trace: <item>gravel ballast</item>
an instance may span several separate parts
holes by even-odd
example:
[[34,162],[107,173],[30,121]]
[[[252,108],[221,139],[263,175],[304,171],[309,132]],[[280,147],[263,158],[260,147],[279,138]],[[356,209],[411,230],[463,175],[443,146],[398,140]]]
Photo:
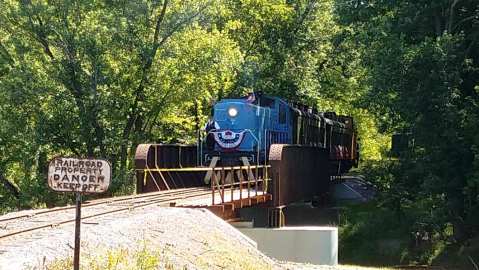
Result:
[[[255,242],[245,236],[233,227],[206,210],[151,206],[141,209],[137,209],[88,220],[81,224],[81,257],[82,269],[92,269],[91,262],[101,269],[114,260],[119,260],[129,256],[135,261],[143,260],[148,261],[152,256],[159,269],[296,269],[337,269],[339,268],[287,263],[279,263],[271,259],[256,249]],[[59,226],[0,240],[0,270],[41,269],[50,269],[56,265],[70,265],[73,256],[74,236],[74,223]],[[137,269],[134,266],[126,269]],[[60,266],[53,269],[64,269]]]
[[[207,210],[197,209],[147,207],[143,209],[137,209],[124,213],[101,217],[94,220],[89,220],[82,224],[81,243],[82,261],[87,261],[95,257],[105,257],[110,252],[121,250],[142,250],[147,249],[154,253],[160,251],[165,264],[174,269],[231,269],[241,267],[258,267],[273,268],[274,262],[257,250],[253,242],[228,224],[224,222]],[[25,234],[0,242],[0,269],[43,269],[54,261],[69,258],[73,253],[74,224],[68,224],[58,227]],[[244,260],[244,266],[231,264],[237,255]]]

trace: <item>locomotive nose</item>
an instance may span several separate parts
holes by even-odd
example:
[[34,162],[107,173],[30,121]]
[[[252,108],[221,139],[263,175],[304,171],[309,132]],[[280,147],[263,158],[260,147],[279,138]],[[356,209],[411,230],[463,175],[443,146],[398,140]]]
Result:
[[255,142],[255,136],[253,136],[257,120],[255,116],[255,111],[250,104],[243,101],[233,100],[225,100],[216,104],[214,110],[214,119],[218,124],[220,128],[216,133],[215,136],[216,143],[220,146],[222,150],[226,149],[240,151],[251,151]]

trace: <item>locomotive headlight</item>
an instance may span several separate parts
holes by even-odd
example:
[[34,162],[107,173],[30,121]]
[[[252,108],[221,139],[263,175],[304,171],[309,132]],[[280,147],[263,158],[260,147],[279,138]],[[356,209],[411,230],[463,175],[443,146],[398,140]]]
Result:
[[228,115],[231,117],[236,117],[238,114],[238,110],[236,108],[232,107],[231,106],[228,110]]

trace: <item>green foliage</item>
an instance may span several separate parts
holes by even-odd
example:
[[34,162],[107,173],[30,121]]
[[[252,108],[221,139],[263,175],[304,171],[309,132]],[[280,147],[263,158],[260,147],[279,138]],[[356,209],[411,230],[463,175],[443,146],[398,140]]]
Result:
[[177,0],[112,2],[108,1],[59,1],[55,2],[2,0],[0,15],[0,149],[3,154],[0,158],[0,174],[21,191],[18,198],[9,190],[7,180],[0,190],[3,211],[16,208],[49,206],[70,201],[72,196],[51,193],[45,186],[47,160],[57,155],[102,157],[111,161],[113,168],[112,194],[131,192],[134,188],[131,157],[138,142],[194,143],[197,128],[206,122],[212,103],[220,98],[239,95],[253,90],[260,91],[346,114],[352,114],[356,119],[362,139],[363,157],[377,159],[383,155],[386,138],[378,132],[377,123],[369,109],[356,103],[369,89],[360,79],[365,73],[350,40],[343,38],[343,31],[334,19],[334,1],[301,0],[292,2],[256,0],[232,1],[198,0],[185,2]]
[[352,205],[344,206],[344,210],[341,216],[341,221],[339,233],[340,237],[339,251],[341,255],[341,263],[379,266],[390,265],[429,264],[436,260],[444,249],[447,241],[441,237],[438,233],[428,231],[423,222],[418,222],[423,214],[421,210],[421,206],[415,206],[411,204],[404,208],[404,217],[400,218],[393,212],[388,207],[380,206],[374,201],[364,205]]
[[[450,206],[446,196],[442,194],[438,195],[430,190],[440,190],[445,187],[428,186],[432,180],[432,173],[419,161],[409,157],[402,160],[388,160],[368,162],[362,166],[361,173],[378,189],[378,194],[375,200],[363,206],[359,205],[346,206],[341,219],[341,240],[345,262],[350,263],[371,263],[375,265],[396,264],[426,264],[457,265],[453,269],[460,265],[459,269],[468,269],[467,265],[466,254],[472,254],[468,247],[472,240],[458,242],[455,233],[455,224],[451,218]],[[387,249],[380,245],[394,244],[394,250],[385,255]],[[352,252],[355,250],[368,250],[367,254]],[[450,262],[447,257],[455,254]],[[467,249],[464,254],[461,249]]]
[[240,46],[244,51],[244,62],[233,92],[235,94],[252,90],[260,90],[272,95],[276,95],[317,107],[322,111],[332,111],[353,116],[359,126],[358,130],[362,141],[362,159],[379,159],[383,157],[388,146],[387,137],[378,131],[377,122],[372,112],[361,103],[361,98],[368,92],[368,85],[361,79],[366,73],[366,69],[361,66],[360,53],[354,46],[353,42],[345,37],[347,30],[338,25],[334,13],[334,1],[301,0],[303,1],[293,1],[287,4],[282,1],[243,1],[241,5],[235,3],[231,8],[232,12],[228,14],[232,23],[223,25],[229,34]]
[[363,83],[370,86],[370,91],[361,97],[361,102],[377,115],[381,130],[413,133],[414,147],[400,159],[380,182],[388,187],[388,199],[398,211],[411,203],[421,205],[425,214],[424,223],[439,233],[450,224],[453,229],[453,239],[462,242],[478,232],[477,213],[479,205],[478,155],[479,97],[476,88],[479,78],[478,20],[479,10],[476,1],[390,1],[336,1],[336,10],[340,23],[349,31],[347,36],[359,51],[362,64],[366,69]]
[[[13,198],[8,190],[0,189],[6,204],[21,207],[40,206],[62,201],[62,195],[52,195],[45,187],[45,170],[48,160],[57,155],[105,157],[112,162],[114,177],[111,192],[125,191],[132,188],[131,157],[137,143],[183,137],[189,143],[194,133],[191,104],[200,96],[199,106],[208,106],[219,92],[229,92],[242,59],[242,53],[234,41],[214,26],[212,13],[217,9],[216,2],[199,0],[188,3],[181,1],[76,2],[62,1],[52,4],[41,1],[30,2],[2,1],[0,15],[0,96],[0,148],[4,154],[0,159],[0,172],[20,188],[20,199]],[[170,124],[169,117],[182,115],[186,122],[170,128],[178,133],[172,135],[163,127]],[[200,120],[205,121],[206,115],[202,114]]]
[[[73,196],[49,192],[45,184],[47,162],[55,155],[104,157],[112,162],[113,170],[112,194],[133,192],[132,158],[136,145],[143,142],[194,143],[197,126],[203,125],[214,102],[224,97],[235,96],[254,90],[315,106],[322,111],[333,111],[354,116],[361,140],[363,170],[382,192],[377,205],[386,220],[396,218],[403,226],[397,234],[426,231],[438,241],[419,252],[404,252],[402,259],[428,263],[448,236],[460,243],[478,231],[479,191],[479,9],[475,0],[406,1],[284,0],[233,0],[89,1],[24,1],[0,0],[0,174],[0,212],[21,208],[50,206],[70,202]],[[413,147],[401,155],[401,159],[386,161],[389,137],[394,132],[412,133]],[[368,228],[351,223],[348,234]],[[360,237],[372,237],[369,232]]]

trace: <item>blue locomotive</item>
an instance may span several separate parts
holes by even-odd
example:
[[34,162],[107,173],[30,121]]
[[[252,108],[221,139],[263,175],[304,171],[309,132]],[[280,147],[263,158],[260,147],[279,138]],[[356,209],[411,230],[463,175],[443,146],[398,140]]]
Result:
[[212,118],[206,125],[206,146],[203,151],[206,164],[215,159],[214,163],[218,162],[222,165],[231,165],[244,163],[246,158],[248,163],[265,164],[268,159],[269,149],[272,144],[295,144],[325,148],[329,151],[331,163],[338,174],[345,172],[353,166],[357,166],[359,157],[356,131],[352,117],[346,116],[338,116],[332,112],[321,113],[310,107],[298,104],[289,103],[280,98],[263,95],[259,93],[252,93],[244,97],[236,99],[223,99],[214,105]]

